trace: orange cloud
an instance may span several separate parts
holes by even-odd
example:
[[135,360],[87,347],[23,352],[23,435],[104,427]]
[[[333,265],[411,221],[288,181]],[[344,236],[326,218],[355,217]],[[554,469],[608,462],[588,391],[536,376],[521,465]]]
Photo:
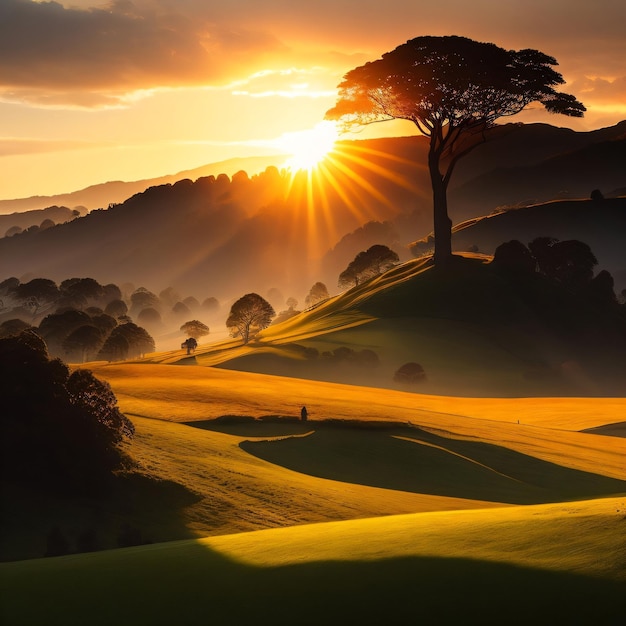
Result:
[[257,67],[261,68],[268,57],[286,53],[288,49],[270,34],[243,29],[231,30],[212,23],[207,15],[160,11],[155,2],[139,14],[132,2],[114,2],[107,10],[92,8],[87,10],[67,8],[56,2],[33,2],[29,0],[2,0],[0,7],[0,85],[4,100],[24,100],[41,105],[70,103],[82,106],[106,106],[122,102],[124,94],[135,90],[166,86],[178,86],[225,83]]

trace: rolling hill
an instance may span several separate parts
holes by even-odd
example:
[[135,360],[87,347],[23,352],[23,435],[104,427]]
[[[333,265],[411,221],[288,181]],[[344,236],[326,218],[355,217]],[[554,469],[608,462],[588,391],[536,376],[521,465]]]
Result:
[[[526,245],[537,237],[551,237],[562,241],[574,239],[588,243],[598,260],[597,271],[606,270],[613,276],[617,294],[626,287],[626,254],[624,250],[624,234],[626,230],[626,197],[594,201],[590,200],[558,201],[511,209],[491,215],[458,224],[453,230],[453,249],[458,250],[475,250],[492,256],[497,247],[504,242],[517,239]],[[425,241],[411,243],[412,252],[417,256],[431,249],[432,243]]]
[[[534,274],[522,277],[502,270],[486,254],[460,254],[448,268],[435,268],[428,257],[411,260],[262,332],[248,346],[235,339],[200,345],[192,356],[180,350],[152,354],[136,362],[82,364],[111,385],[121,409],[136,425],[135,439],[124,447],[137,466],[116,476],[104,494],[62,498],[16,484],[3,485],[0,557],[0,621],[4,626],[226,624],[503,624],[617,625],[624,614],[626,518],[626,444],[623,438],[626,323],[618,308],[600,307]],[[337,187],[310,186],[303,176],[294,181],[271,168],[256,176],[210,177],[150,188],[119,205],[44,231],[0,240],[2,272],[66,278],[79,272],[106,281],[145,283],[156,290],[170,284],[219,296],[272,286],[301,291],[316,279],[334,242],[337,259],[377,230],[366,223],[385,220],[388,237],[408,223],[427,234],[428,194],[422,193],[413,157],[424,147],[414,140],[385,140],[349,146],[326,166]],[[539,224],[569,225],[562,238],[586,232],[604,267],[619,267],[622,232],[623,201],[608,200],[599,204],[563,202],[499,214],[456,228],[457,246],[488,250],[499,238],[527,238]],[[487,143],[459,176],[468,204],[455,215],[475,218],[489,211],[474,213],[472,180],[489,181],[489,172],[529,172],[570,162],[554,185],[581,175],[572,171],[592,136],[537,125],[530,135],[515,127],[499,129],[503,144],[521,149],[499,152]],[[409,360],[422,363],[427,377],[415,385],[394,382],[394,371]],[[55,533],[66,537],[69,555],[41,559]],[[593,143],[619,141],[624,125],[594,133]],[[308,407],[309,421],[298,420],[301,405]],[[535,186],[551,198],[553,188]]]
[[[75,275],[77,270],[104,283],[130,282],[158,292],[169,286],[203,299],[209,296],[230,300],[248,291],[263,293],[274,287],[301,300],[312,283],[321,280],[333,287],[344,263],[376,235],[373,226],[365,237],[345,237],[371,223],[385,222],[389,225],[387,239],[407,259],[405,246],[432,229],[430,187],[425,161],[426,142],[417,136],[340,143],[314,177],[301,173],[294,178],[271,168],[250,178],[244,171],[231,176],[203,176],[193,183],[189,178],[151,187],[106,210],[95,211],[82,219],[41,232],[0,239],[0,262],[4,276],[30,277],[41,276],[59,281]],[[542,201],[560,197],[587,197],[593,188],[601,188],[605,195],[624,187],[623,159],[625,122],[608,129],[583,133],[541,125],[498,127],[492,131],[493,138],[461,161],[450,189],[450,213],[455,223],[489,214],[502,205],[516,205],[528,199]],[[229,267],[228,275],[219,269]]]
[[270,374],[389,388],[407,388],[394,380],[394,374],[403,363],[418,362],[424,369],[427,377],[409,389],[422,393],[463,396],[488,396],[623,395],[626,366],[623,357],[626,341],[626,322],[619,310],[602,310],[536,273],[522,282],[503,273],[487,257],[479,255],[457,256],[455,265],[446,271],[432,267],[429,258],[411,260],[393,269],[280,324],[270,326],[246,347],[234,340],[200,346],[192,358],[180,350],[147,357],[151,362],[195,364]]
[[[547,399],[509,400],[436,397],[192,366],[145,364],[93,365],[95,373],[111,383],[123,410],[133,419],[138,433],[129,450],[153,483],[123,486],[105,502],[54,502],[29,495],[2,528],[11,548],[26,550],[31,559],[0,564],[0,617],[6,626],[99,623],[137,624],[206,623],[207,615],[219,623],[349,623],[357,617],[365,623],[375,615],[384,623],[404,623],[417,610],[426,621],[496,624],[518,604],[523,607],[506,619],[511,623],[609,624],[621,613],[624,583],[625,448],[623,439],[576,431],[612,422],[624,412],[624,399]],[[102,551],[43,559],[32,558],[45,549],[45,534],[56,523],[73,539],[88,527],[97,535]],[[129,523],[151,544],[112,550],[117,532]],[[311,407],[311,421],[305,424],[288,419],[304,401]],[[223,417],[239,410],[249,417]],[[462,600],[447,603],[450,593]],[[38,602],[25,601],[35,593]]]
[[[618,499],[495,510],[421,514],[302,526],[37,561],[0,564],[3,592],[1,614],[6,626],[109,625],[207,624],[207,620],[221,624],[384,624],[423,623],[506,624],[568,625],[577,626],[620,624],[624,606],[624,499]],[[31,601],[34,583],[38,601]]]

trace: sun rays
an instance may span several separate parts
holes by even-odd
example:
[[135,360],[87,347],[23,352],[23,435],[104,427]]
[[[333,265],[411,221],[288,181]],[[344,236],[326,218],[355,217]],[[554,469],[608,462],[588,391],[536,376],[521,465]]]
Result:
[[[314,257],[322,255],[339,242],[341,236],[362,226],[369,221],[384,221],[392,218],[407,208],[399,206],[392,201],[386,187],[402,187],[411,199],[424,192],[412,176],[400,176],[396,170],[399,162],[408,173],[419,166],[413,159],[399,157],[392,152],[362,147],[361,142],[347,141],[337,141],[335,127],[324,124],[312,134],[292,134],[289,141],[303,139],[297,154],[286,163],[287,184],[285,201],[289,211],[284,217],[292,222],[294,234],[301,231],[302,221],[306,221],[306,241],[300,240],[299,245],[307,248]],[[308,167],[294,168],[295,162],[310,163]],[[324,140],[332,137],[330,150]],[[313,154],[322,155],[315,160]]]
[[335,122],[321,121],[312,128],[307,130],[286,133],[274,141],[273,144],[291,155],[285,163],[286,167],[294,172],[301,170],[311,171],[320,163],[333,148],[338,138],[338,131]]

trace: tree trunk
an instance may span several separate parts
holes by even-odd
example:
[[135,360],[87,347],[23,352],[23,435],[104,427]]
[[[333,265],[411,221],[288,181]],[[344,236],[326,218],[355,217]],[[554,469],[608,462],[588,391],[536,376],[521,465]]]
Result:
[[433,194],[433,219],[434,241],[435,246],[434,255],[434,260],[435,266],[445,266],[452,257],[452,248],[451,244],[452,230],[452,223],[448,215],[447,204],[447,186],[444,182],[439,169],[439,157],[436,151],[431,147],[429,154],[429,169]]

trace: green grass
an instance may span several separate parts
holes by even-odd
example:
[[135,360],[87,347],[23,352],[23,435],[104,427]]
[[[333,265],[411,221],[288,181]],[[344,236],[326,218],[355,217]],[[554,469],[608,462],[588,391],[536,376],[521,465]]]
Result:
[[[60,501],[45,494],[3,493],[3,504],[13,508],[4,528],[3,558],[32,558],[41,555],[44,534],[56,523],[73,538],[87,523],[96,529],[104,548],[111,548],[121,525],[129,523],[154,545],[0,564],[2,625],[107,624],[410,624],[613,624],[622,613],[626,580],[626,440],[582,431],[618,433],[626,411],[626,399],[603,397],[461,397],[497,391],[504,396],[516,389],[555,389],[523,376],[526,365],[538,356],[537,345],[527,347],[519,326],[506,326],[511,292],[485,271],[484,258],[463,260],[460,275],[437,277],[426,261],[412,261],[280,325],[268,328],[251,346],[232,340],[201,347],[191,359],[179,351],[154,355],[139,364],[89,364],[97,376],[110,382],[122,409],[136,424],[136,439],[128,449],[144,475],[118,482],[106,501]],[[324,351],[340,346],[377,351],[381,369],[368,375],[340,369],[332,372],[306,360],[299,345]],[[426,365],[430,394],[383,389],[393,370],[409,359]],[[464,283],[471,277],[492,311],[487,326]],[[306,379],[340,375],[360,386]],[[295,422],[304,403],[310,411],[307,424]],[[453,393],[440,395],[452,383]]]
[[588,625],[614,624],[623,613],[626,580],[623,548],[626,530],[624,498],[597,501],[492,510],[409,515],[278,529],[75,556],[0,565],[3,594],[0,613],[4,626],[106,625],[283,624],[395,624],[420,623]]
[[[538,275],[515,281],[497,271],[487,256],[466,254],[455,257],[450,269],[433,268],[430,258],[412,260],[324,302],[280,324],[265,329],[247,347],[234,340],[201,345],[191,359],[182,350],[150,355],[146,360],[154,363],[214,366],[238,370],[385,388],[402,388],[392,379],[399,366],[412,360],[423,365],[427,377],[419,386],[404,389],[427,394],[492,397],[583,396],[620,395],[623,391],[622,360],[618,344],[623,338],[623,323],[607,313],[603,315]],[[321,354],[343,347],[373,350],[381,361],[375,368],[324,359]],[[317,358],[304,358],[302,349],[315,348],[321,355]]]

